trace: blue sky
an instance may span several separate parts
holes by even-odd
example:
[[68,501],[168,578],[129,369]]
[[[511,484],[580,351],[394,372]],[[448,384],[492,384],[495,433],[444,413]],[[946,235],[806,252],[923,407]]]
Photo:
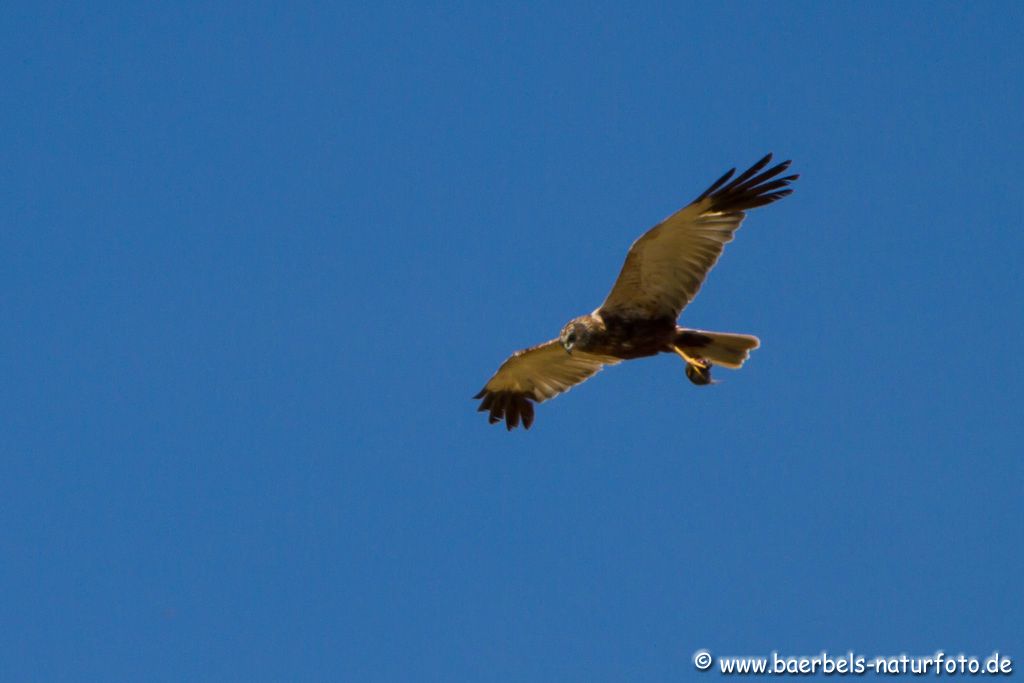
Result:
[[[1019,3],[808,3],[510,6],[387,4],[7,4],[0,12],[0,289],[3,428],[0,432],[0,678],[7,680],[660,681],[696,677],[690,657],[699,647],[720,654],[1003,652],[1024,659],[1021,301],[1024,14]],[[682,321],[696,327],[758,334],[763,344],[745,368],[711,389],[692,387],[674,356],[629,362],[540,407],[530,433],[489,426],[470,398],[511,351],[554,337],[564,322],[600,304],[632,240],[732,166],[749,165],[768,150],[790,159],[801,176],[793,196],[752,214]]]

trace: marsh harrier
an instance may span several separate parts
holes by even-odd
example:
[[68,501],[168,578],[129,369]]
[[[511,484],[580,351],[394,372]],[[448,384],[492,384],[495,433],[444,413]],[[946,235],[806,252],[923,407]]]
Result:
[[760,342],[755,336],[680,328],[676,322],[683,309],[695,298],[706,276],[745,217],[745,211],[771,203],[793,192],[788,186],[798,175],[779,176],[791,166],[789,160],[764,170],[771,160],[771,153],[733,179],[734,168],[717,180],[698,198],[642,235],[630,248],[621,271],[606,300],[597,310],[567,322],[557,339],[512,354],[474,398],[482,399],[478,411],[489,411],[489,423],[504,421],[509,431],[521,423],[528,430],[534,419],[533,403],[546,401],[591,377],[605,366],[670,351],[683,358],[687,377],[696,385],[711,384],[711,365],[738,369]]

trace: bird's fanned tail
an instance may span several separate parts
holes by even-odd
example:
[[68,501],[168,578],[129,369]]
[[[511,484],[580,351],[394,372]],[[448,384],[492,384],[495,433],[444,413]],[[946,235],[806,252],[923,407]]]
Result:
[[758,337],[743,334],[712,332],[699,330],[682,330],[676,336],[675,345],[684,351],[687,355],[700,358],[709,361],[713,364],[735,369],[739,368],[749,357],[749,352],[759,347],[760,343]]

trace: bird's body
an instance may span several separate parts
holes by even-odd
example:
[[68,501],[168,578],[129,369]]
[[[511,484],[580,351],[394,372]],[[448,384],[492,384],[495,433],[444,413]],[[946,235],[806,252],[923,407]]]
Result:
[[677,326],[676,320],[684,307],[696,296],[704,279],[745,216],[744,211],[776,201],[792,192],[787,186],[798,176],[776,177],[790,166],[788,161],[762,171],[772,157],[768,155],[727,184],[736,170],[729,171],[693,202],[651,229],[633,243],[619,276],[605,302],[592,313],[572,319],[563,328],[559,338],[512,354],[476,397],[482,399],[479,410],[488,411],[491,424],[504,420],[508,429],[531,426],[534,415],[533,402],[545,401],[592,376],[605,366],[666,352],[678,354],[686,364],[686,374],[695,385],[711,384],[711,365],[739,368],[759,342],[754,336],[693,330]]
[[567,328],[573,328],[577,336],[573,351],[602,355],[614,356],[623,360],[633,359],[652,356],[665,351],[669,351],[678,328],[674,319],[664,317],[651,319],[627,317],[612,314],[602,315],[599,310],[590,314],[576,318],[568,323]]

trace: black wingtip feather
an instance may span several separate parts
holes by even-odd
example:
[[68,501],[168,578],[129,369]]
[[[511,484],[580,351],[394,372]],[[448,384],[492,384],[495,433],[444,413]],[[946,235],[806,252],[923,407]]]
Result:
[[[770,152],[726,185],[721,186],[722,180],[717,182],[696,201],[711,199],[711,204],[706,211],[729,213],[739,212],[759,207],[776,201],[792,192],[788,185],[799,178],[798,174],[776,178],[791,166],[791,160],[786,160],[766,170],[762,171],[773,158]],[[731,172],[722,179],[731,177]]]
[[731,176],[735,173],[736,169],[732,168],[724,174],[707,189],[700,196],[697,201],[701,200],[708,196],[720,187],[724,183],[731,178]]
[[524,400],[521,406],[522,412],[522,422],[524,429],[529,430],[534,420],[534,408],[532,403],[528,400]]
[[502,391],[492,392],[485,389],[474,398],[484,397],[477,409],[478,412],[489,412],[488,419],[489,424],[496,424],[504,421],[509,431],[521,425],[526,429],[530,429],[534,421],[534,407],[529,395],[510,391]]
[[513,397],[511,397],[506,408],[505,417],[507,430],[510,431],[519,425],[519,406],[518,401]]
[[766,166],[772,159],[772,153],[766,155],[736,178],[730,183],[730,187],[740,186]]

